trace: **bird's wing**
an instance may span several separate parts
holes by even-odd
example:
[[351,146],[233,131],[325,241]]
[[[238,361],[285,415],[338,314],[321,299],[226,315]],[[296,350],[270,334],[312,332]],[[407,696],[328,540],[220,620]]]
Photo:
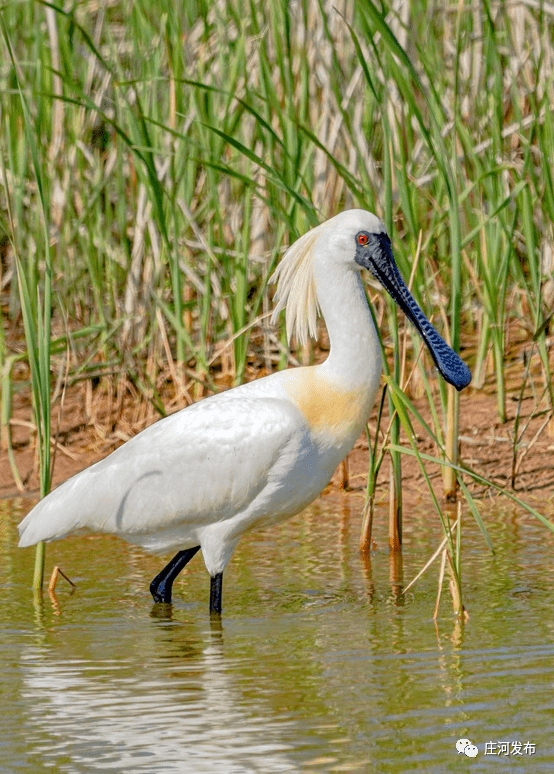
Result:
[[186,408],[150,426],[106,458],[71,478],[41,501],[20,524],[20,545],[30,545],[42,540],[51,540],[79,531],[100,531],[129,536],[155,532],[183,524],[200,526],[229,518],[245,509],[268,483],[286,449],[297,443],[304,432],[300,415],[290,403],[278,398],[249,396],[237,390],[236,397],[224,393]]

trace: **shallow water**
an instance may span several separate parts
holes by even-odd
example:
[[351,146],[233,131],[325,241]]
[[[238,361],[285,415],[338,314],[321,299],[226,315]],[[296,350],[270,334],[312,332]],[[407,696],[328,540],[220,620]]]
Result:
[[[406,516],[403,568],[394,567],[388,555],[383,513],[376,524],[377,550],[372,553],[371,567],[362,567],[357,550],[361,504],[359,496],[323,498],[296,518],[273,529],[245,536],[225,574],[222,621],[212,623],[207,612],[209,581],[199,554],[175,584],[173,606],[152,605],[147,586],[164,561],[105,536],[66,539],[47,547],[47,568],[58,563],[79,587],[73,594],[62,580],[55,599],[34,600],[30,586],[35,551],[16,549],[16,525],[29,504],[0,503],[0,647],[1,657],[0,772],[170,772],[231,774],[269,772],[554,771],[554,647],[554,538],[530,518],[496,510],[485,518],[497,553],[491,556],[469,515],[463,526],[464,592],[470,618],[463,627],[455,621],[447,592],[443,596],[437,628],[432,620],[437,588],[437,564],[405,595],[399,592],[431,555],[442,538],[435,517],[419,511]],[[456,752],[455,743],[464,737],[479,748],[475,759]],[[508,743],[508,754],[484,754],[501,749],[486,743]]]

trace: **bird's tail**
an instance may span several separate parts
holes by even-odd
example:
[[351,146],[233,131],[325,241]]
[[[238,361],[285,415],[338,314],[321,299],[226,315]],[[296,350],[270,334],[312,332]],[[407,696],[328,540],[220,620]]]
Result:
[[20,537],[19,546],[24,547],[30,546],[42,541],[50,541],[59,539],[67,535],[82,531],[85,527],[79,514],[72,503],[72,494],[75,487],[74,479],[69,479],[64,484],[41,500],[20,523],[18,528]]

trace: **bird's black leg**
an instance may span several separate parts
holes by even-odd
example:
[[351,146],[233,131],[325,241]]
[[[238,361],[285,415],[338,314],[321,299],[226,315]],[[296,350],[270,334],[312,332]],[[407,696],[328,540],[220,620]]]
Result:
[[210,578],[210,613],[218,615],[221,615],[222,603],[222,583],[223,573],[221,572]]
[[199,550],[201,546],[194,547],[178,552],[173,558],[153,580],[150,585],[150,591],[155,602],[171,603],[172,585],[175,579],[185,566]]

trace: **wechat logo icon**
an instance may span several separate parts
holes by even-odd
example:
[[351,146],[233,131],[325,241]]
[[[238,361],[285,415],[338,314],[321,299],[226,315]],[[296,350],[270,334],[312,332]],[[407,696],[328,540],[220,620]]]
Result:
[[477,756],[478,752],[477,746],[473,745],[470,740],[466,739],[459,739],[456,743],[456,748],[459,754],[464,753],[468,757],[473,758]]

